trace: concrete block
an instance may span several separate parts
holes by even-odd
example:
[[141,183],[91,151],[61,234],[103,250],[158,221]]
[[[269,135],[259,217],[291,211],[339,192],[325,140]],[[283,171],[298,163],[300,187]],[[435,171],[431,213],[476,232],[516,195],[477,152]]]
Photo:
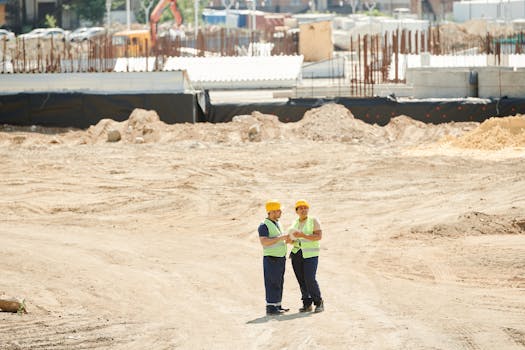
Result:
[[125,93],[152,92],[161,93],[183,93],[191,89],[190,83],[184,71],[171,71],[165,72],[91,73],[53,73],[31,74],[3,74],[0,85],[0,94],[11,94],[27,92],[64,92]]
[[514,69],[509,67],[486,67],[482,69],[477,68],[478,74],[478,81],[479,97],[486,98],[494,97],[497,98],[505,96],[516,98],[525,98],[525,68],[518,68]]
[[470,69],[466,68],[413,68],[407,70],[407,85],[413,86],[413,94],[415,98],[447,98],[472,97],[472,87],[470,83]]

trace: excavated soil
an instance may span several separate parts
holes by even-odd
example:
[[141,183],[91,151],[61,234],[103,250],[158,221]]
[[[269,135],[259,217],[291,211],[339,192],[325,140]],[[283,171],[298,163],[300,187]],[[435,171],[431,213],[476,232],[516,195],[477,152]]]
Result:
[[[523,116],[490,119],[482,123],[425,124],[405,116],[396,116],[384,127],[363,123],[343,106],[330,104],[308,111],[298,123],[282,123],[274,116],[254,112],[222,124],[164,124],[154,111],[136,110],[122,123],[107,118],[85,130],[5,126],[0,127],[0,240],[0,299],[24,300],[28,314],[0,313],[0,349],[496,349],[523,349],[525,340],[525,177]],[[266,317],[260,245],[256,229],[265,216],[264,203],[269,197],[282,200],[282,226],[288,226],[295,218],[294,201],[305,198],[311,205],[310,214],[320,219],[323,235],[317,276],[325,303],[325,312],[319,314],[299,313],[300,293],[290,262],[286,266],[283,305],[292,309],[284,317]]]

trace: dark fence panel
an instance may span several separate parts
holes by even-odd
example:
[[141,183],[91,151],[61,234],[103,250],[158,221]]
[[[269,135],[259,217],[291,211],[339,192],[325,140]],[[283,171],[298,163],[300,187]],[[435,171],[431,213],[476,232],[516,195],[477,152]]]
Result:
[[118,121],[125,121],[136,107],[156,111],[162,121],[169,124],[180,123],[192,123],[204,119],[202,110],[198,102],[198,95],[194,94],[94,94],[72,93],[38,93],[32,94],[24,93],[15,95],[0,95],[0,123],[24,126],[36,125],[48,127],[65,127],[86,128],[97,123],[102,119],[108,118]]

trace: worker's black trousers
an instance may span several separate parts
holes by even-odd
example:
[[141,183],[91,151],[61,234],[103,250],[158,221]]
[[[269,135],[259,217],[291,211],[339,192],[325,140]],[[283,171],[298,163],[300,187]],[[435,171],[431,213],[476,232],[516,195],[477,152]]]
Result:
[[266,295],[266,299],[267,305],[280,305],[282,300],[283,289],[286,258],[284,257],[280,257],[264,256],[263,260],[264,278]]
[[303,258],[302,251],[301,249],[296,253],[291,253],[290,255],[295,275],[299,284],[302,296],[303,305],[307,307],[314,303],[315,305],[319,305],[322,299],[320,289],[316,277],[316,273],[318,265],[318,257]]

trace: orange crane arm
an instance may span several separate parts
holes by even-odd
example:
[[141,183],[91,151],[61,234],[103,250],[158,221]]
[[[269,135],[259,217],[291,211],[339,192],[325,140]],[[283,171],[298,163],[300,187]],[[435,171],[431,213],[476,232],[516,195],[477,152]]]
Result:
[[164,10],[168,7],[168,5],[174,17],[177,26],[181,25],[183,20],[180,12],[177,6],[177,0],[160,0],[151,13],[150,18],[150,28],[151,34],[152,46],[155,46],[157,39],[157,24]]

